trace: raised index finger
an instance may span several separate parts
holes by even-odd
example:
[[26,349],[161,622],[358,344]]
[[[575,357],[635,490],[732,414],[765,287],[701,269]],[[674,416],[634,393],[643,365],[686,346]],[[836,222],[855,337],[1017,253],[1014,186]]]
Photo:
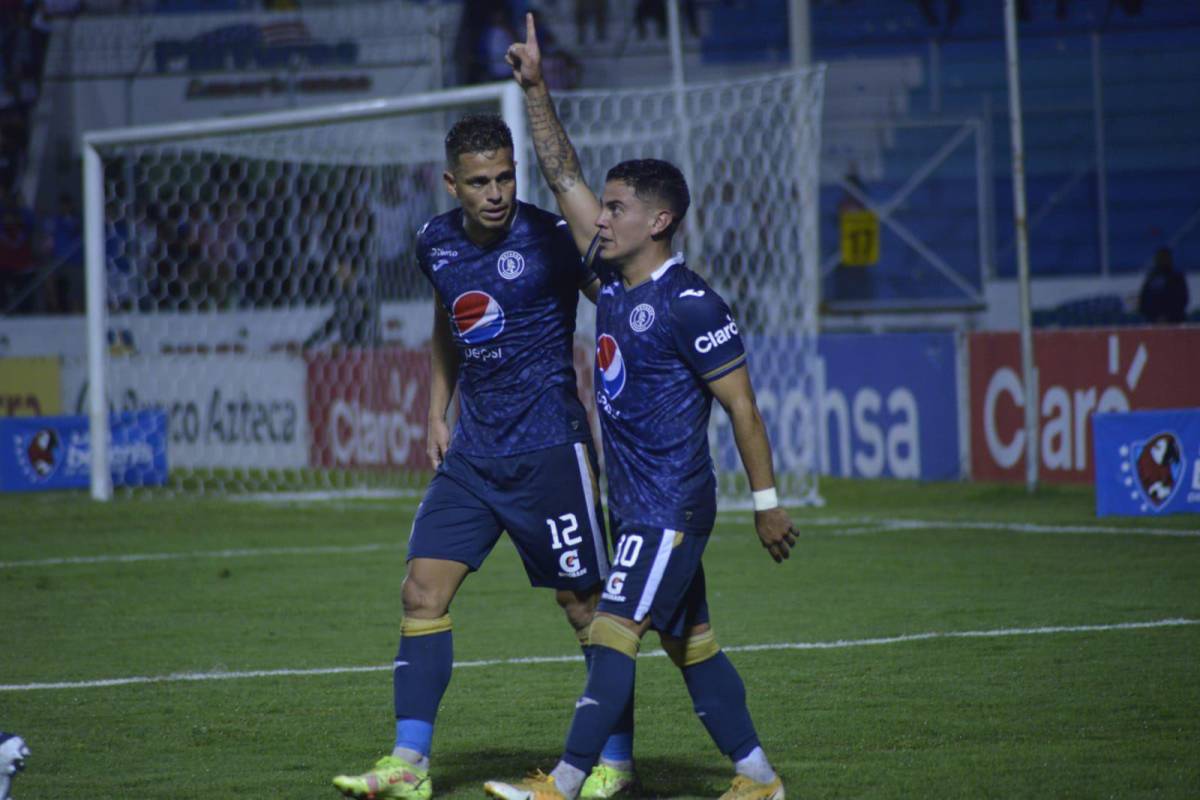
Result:
[[526,44],[531,44],[536,46],[537,40],[534,16],[531,12],[526,12],[526,27],[527,29]]

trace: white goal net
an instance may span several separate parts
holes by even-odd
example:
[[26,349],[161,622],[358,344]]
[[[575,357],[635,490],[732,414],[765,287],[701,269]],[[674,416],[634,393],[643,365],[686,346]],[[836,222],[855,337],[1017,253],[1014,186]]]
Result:
[[[514,128],[521,195],[552,209],[527,147],[523,103],[516,85],[493,85],[335,107],[90,134],[85,139],[85,210],[88,283],[89,359],[64,369],[64,396],[92,420],[93,497],[108,497],[113,485],[199,492],[359,489],[421,490],[429,475],[424,449],[428,386],[428,341],[432,318],[430,291],[412,256],[415,232],[424,220],[450,206],[441,184],[444,133],[456,118],[473,111],[500,111]],[[686,89],[682,98],[667,92],[573,93],[559,98],[561,112],[597,188],[605,169],[623,158],[657,156],[677,161],[688,174],[695,203],[683,247],[694,265],[730,299],[754,351],[753,371],[771,430],[784,494],[795,501],[815,498],[815,213],[815,200],[821,90],[820,73],[793,74]],[[736,494],[738,466],[727,427],[716,424],[712,434],[725,488]],[[577,361],[590,397],[590,316],[582,302]],[[157,436],[164,452],[142,464],[143,440]]]

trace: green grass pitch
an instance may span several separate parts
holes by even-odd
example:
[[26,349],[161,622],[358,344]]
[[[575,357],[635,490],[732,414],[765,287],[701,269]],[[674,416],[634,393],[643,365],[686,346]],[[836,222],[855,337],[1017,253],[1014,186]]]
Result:
[[[826,508],[795,511],[802,534],[794,558],[777,567],[759,547],[747,515],[724,514],[705,555],[715,631],[745,680],[759,734],[793,798],[1200,797],[1200,519],[1096,520],[1087,489],[1046,489],[1031,497],[1019,488],[982,485],[828,481]],[[332,774],[363,769],[391,747],[392,723],[390,673],[399,627],[399,589],[414,500],[356,500],[289,504],[149,497],[95,505],[80,495],[0,496],[0,729],[22,733],[34,752],[13,790],[17,798],[334,798]],[[512,546],[503,540],[481,572],[469,578],[453,607],[456,667],[434,738],[434,787],[438,797],[480,797],[482,781],[554,765],[584,673],[579,661],[515,662],[522,657],[576,656],[574,639],[547,590],[530,590]],[[638,662],[636,753],[648,797],[717,797],[731,773],[694,716],[682,681],[650,635]],[[104,680],[167,676],[170,680],[98,686]],[[270,672],[219,679],[221,673]]]

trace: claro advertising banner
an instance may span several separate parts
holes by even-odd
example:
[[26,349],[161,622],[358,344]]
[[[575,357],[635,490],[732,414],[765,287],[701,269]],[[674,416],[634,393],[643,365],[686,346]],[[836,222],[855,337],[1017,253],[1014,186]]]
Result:
[[315,468],[395,468],[430,469],[425,449],[429,388],[429,351],[386,346],[373,350],[307,355],[307,403],[312,436],[310,447],[310,465]]
[[[1123,328],[1035,332],[1034,344],[1038,373],[1039,456],[1041,480],[1052,483],[1086,483],[1093,479],[1091,418],[1092,414],[1147,409],[1200,407],[1200,328]],[[969,341],[971,473],[974,480],[1024,480],[1024,389],[1017,332],[971,334]]]

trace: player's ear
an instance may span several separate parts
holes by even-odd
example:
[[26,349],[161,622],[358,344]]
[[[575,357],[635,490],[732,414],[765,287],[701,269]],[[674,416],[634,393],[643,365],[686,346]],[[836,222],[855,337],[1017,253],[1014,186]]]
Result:
[[449,194],[457,200],[457,188],[455,176],[450,170],[443,171],[443,181],[446,189]]
[[651,237],[656,238],[662,236],[670,227],[674,219],[673,213],[667,209],[659,209],[653,216],[651,220]]

